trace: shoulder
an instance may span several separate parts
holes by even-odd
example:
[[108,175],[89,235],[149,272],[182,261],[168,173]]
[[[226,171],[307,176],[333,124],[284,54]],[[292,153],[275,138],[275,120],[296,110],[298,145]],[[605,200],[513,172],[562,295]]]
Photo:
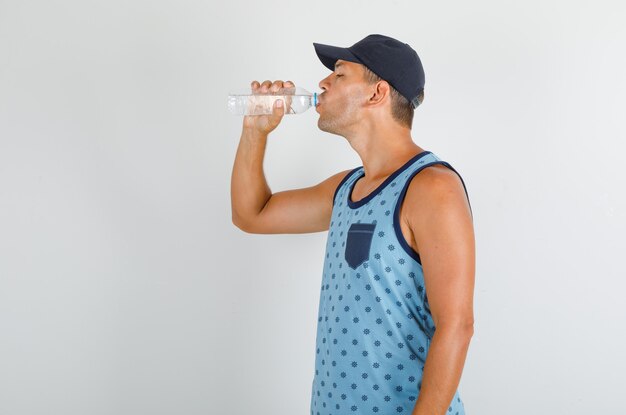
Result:
[[425,168],[414,176],[408,184],[404,202],[404,219],[412,230],[423,228],[430,222],[432,224],[433,218],[445,215],[471,215],[464,186],[458,174],[450,168],[440,164],[436,164]]
[[451,169],[441,164],[436,164],[425,168],[414,176],[407,188],[406,197],[415,199],[415,196],[420,196],[431,197],[443,193],[456,192],[460,190],[464,195],[464,189],[463,184],[458,174]]
[[358,169],[359,167],[354,168],[342,171],[331,176],[323,182],[335,191],[338,187],[346,181],[347,181],[352,172]]
[[336,194],[342,184],[347,181],[352,172],[359,168],[357,167],[336,173],[326,179],[317,185],[317,189],[324,194],[324,197],[329,197],[333,202]]

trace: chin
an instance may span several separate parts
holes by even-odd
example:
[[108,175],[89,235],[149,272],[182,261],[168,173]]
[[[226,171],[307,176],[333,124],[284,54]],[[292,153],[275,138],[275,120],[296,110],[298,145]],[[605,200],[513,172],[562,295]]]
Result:
[[329,127],[327,123],[322,122],[320,123],[318,119],[318,127],[320,130],[330,134],[338,135],[342,135],[335,130]]

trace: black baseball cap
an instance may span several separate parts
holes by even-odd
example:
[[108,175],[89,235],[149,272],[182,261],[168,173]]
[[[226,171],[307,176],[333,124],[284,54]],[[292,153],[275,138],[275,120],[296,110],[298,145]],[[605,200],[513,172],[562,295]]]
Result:
[[362,64],[391,85],[416,108],[419,104],[417,97],[424,90],[425,76],[421,61],[415,50],[405,43],[391,37],[379,34],[371,34],[349,47],[340,47],[317,43],[313,43],[316,53],[323,64],[332,71],[337,60],[339,59]]

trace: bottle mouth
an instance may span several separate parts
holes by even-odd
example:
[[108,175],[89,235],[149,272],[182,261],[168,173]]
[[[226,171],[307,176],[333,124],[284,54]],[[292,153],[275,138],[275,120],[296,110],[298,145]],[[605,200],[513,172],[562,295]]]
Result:
[[320,97],[321,93],[314,92],[313,95],[313,99],[314,107],[318,106],[322,103],[320,101]]

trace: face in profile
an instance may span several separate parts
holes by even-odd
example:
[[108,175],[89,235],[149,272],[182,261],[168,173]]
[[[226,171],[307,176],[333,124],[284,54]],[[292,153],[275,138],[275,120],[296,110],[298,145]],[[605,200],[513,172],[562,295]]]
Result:
[[364,73],[363,65],[356,63],[342,60],[338,60],[335,65],[335,70],[318,84],[323,91],[320,97],[320,103],[315,109],[319,113],[318,128],[323,131],[343,136],[350,131],[356,129],[362,117],[362,106],[366,99]]

